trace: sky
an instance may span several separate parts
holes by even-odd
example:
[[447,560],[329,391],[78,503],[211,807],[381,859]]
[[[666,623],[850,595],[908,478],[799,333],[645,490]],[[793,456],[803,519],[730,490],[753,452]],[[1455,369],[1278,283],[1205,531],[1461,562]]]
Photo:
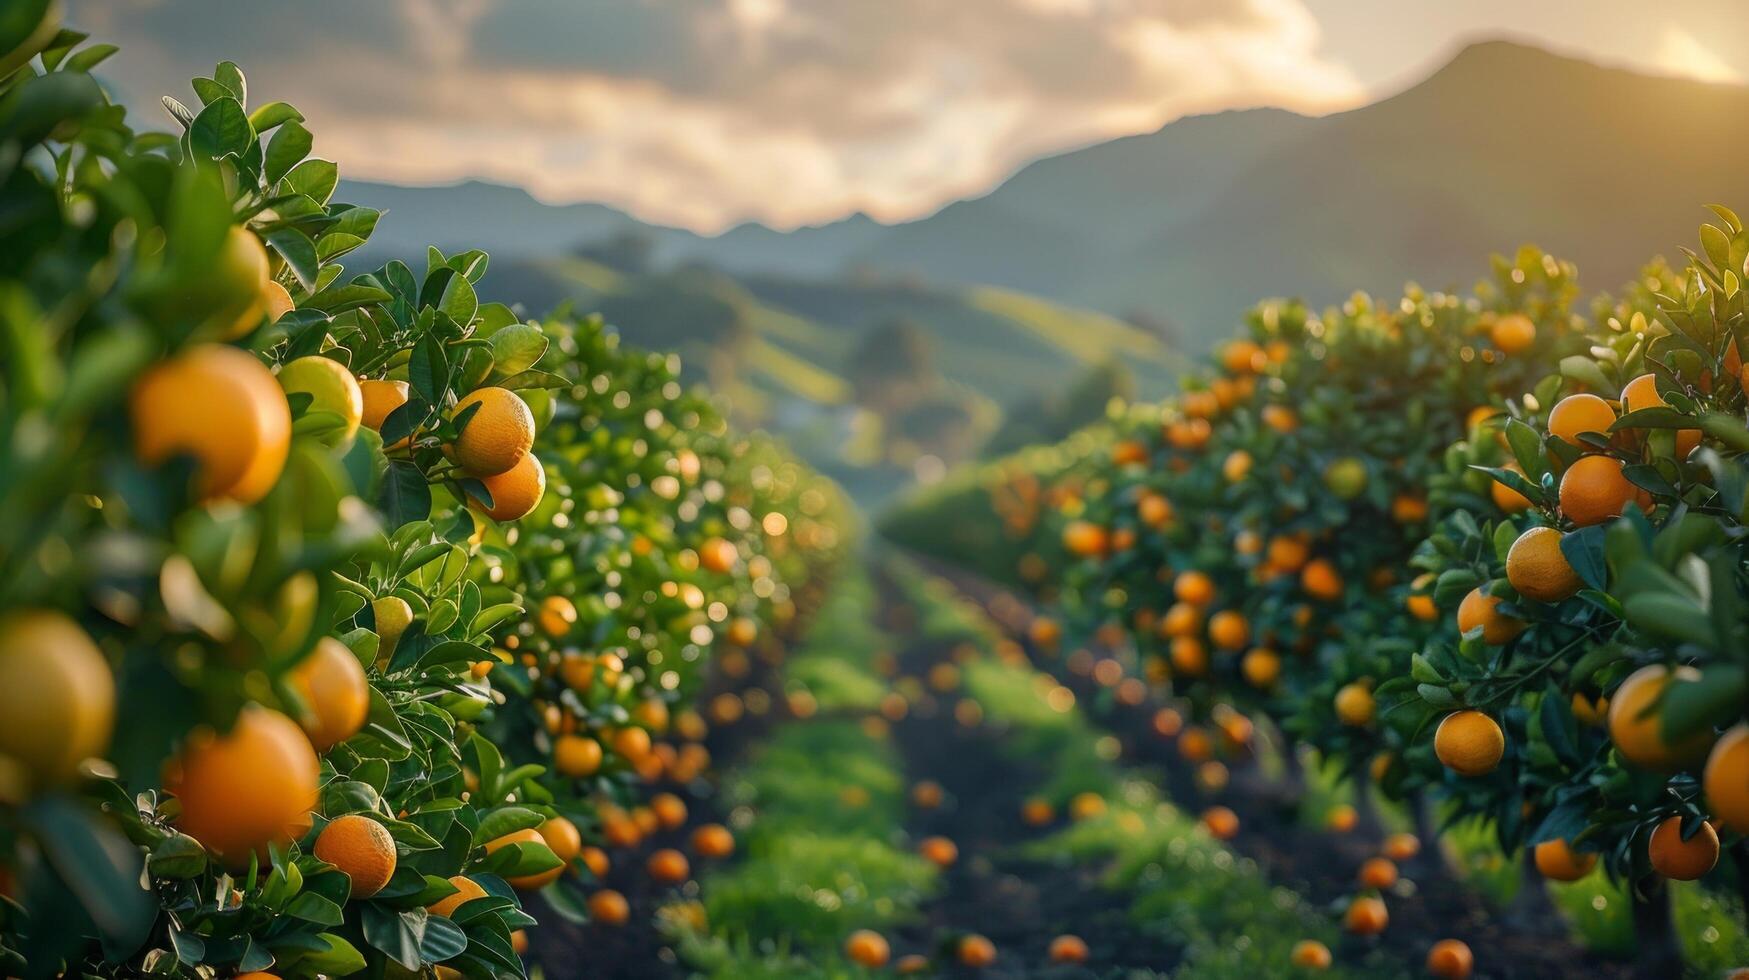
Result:
[[861,210],[887,222],[926,215],[952,200],[984,193],[1031,159],[1117,136],[1150,131],[1185,114],[1270,104],[1309,113],[1340,111],[1402,89],[1434,70],[1470,39],[1507,36],[1601,62],[1724,83],[1749,79],[1749,3],[1736,0],[935,0],[68,0],[67,21],[123,48],[102,70],[119,97],[169,127],[156,97],[168,93],[193,103],[187,80],[225,59],[239,62],[250,79],[251,101],[288,100],[306,115],[319,155],[338,160],[345,176],[422,185],[479,177],[524,187],[545,201],[602,201],[648,220],[711,233],[750,219],[781,228],[827,222]]

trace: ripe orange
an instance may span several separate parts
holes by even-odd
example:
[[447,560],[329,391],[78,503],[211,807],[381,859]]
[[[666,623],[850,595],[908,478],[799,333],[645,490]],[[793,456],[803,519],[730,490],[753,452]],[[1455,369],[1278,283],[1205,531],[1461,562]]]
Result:
[[604,878],[609,872],[611,863],[606,851],[598,847],[592,846],[584,846],[579,853],[579,858],[583,864],[596,879]]
[[1506,565],[1506,575],[1513,588],[1527,598],[1550,603],[1559,602],[1577,593],[1584,584],[1561,551],[1562,533],[1550,527],[1532,527],[1523,532],[1514,542],[1509,550]]
[[347,646],[335,638],[325,636],[318,641],[314,649],[292,668],[289,681],[304,703],[301,721],[312,746],[320,753],[351,737],[363,728],[369,713],[369,684],[362,665]]
[[147,369],[133,385],[129,401],[136,455],[146,466],[156,466],[178,456],[191,456],[195,463],[194,493],[203,501],[226,499],[252,504],[266,495],[281,475],[289,450],[292,423],[288,402],[271,372],[254,356],[238,348],[214,344],[196,345]]
[[1429,513],[1427,500],[1423,496],[1408,494],[1399,494],[1392,499],[1391,512],[1393,520],[1400,524],[1408,525],[1423,523],[1427,518]]
[[611,745],[615,754],[634,763],[649,755],[652,749],[652,741],[648,732],[641,728],[628,726],[614,731],[611,738]]
[[1292,409],[1281,405],[1271,404],[1266,406],[1261,410],[1260,417],[1264,424],[1278,433],[1286,434],[1295,431],[1298,425],[1298,419]]
[[1103,797],[1093,791],[1085,791],[1072,797],[1069,804],[1069,812],[1071,819],[1078,821],[1088,820],[1102,815],[1106,812],[1107,804]]
[[1559,487],[1559,504],[1562,514],[1579,526],[1588,526],[1601,523],[1621,515],[1629,502],[1636,501],[1648,506],[1651,498],[1623,476],[1623,461],[1610,456],[1589,455],[1576,460],[1562,476]]
[[1467,594],[1460,604],[1457,614],[1457,625],[1460,632],[1466,634],[1480,626],[1483,641],[1491,645],[1501,645],[1509,641],[1527,628],[1528,624],[1519,619],[1502,614],[1497,609],[1502,600],[1483,591],[1483,587],[1477,587]]
[[1162,707],[1155,712],[1152,718],[1152,726],[1156,733],[1162,737],[1169,738],[1177,735],[1183,727],[1183,719],[1181,714],[1175,709],[1168,707]]
[[1241,660],[1241,671],[1247,682],[1255,687],[1266,690],[1272,688],[1278,683],[1281,672],[1281,661],[1279,655],[1270,649],[1259,647],[1248,651]]
[[1376,935],[1383,932],[1388,923],[1388,911],[1383,901],[1375,897],[1363,896],[1351,900],[1344,916],[1344,928],[1352,934],[1366,936]]
[[1395,863],[1385,857],[1373,857],[1364,862],[1359,870],[1357,879],[1363,887],[1381,890],[1389,888],[1397,882],[1399,875],[1398,869]]
[[1120,440],[1113,448],[1111,458],[1114,466],[1124,466],[1145,463],[1149,457],[1149,452],[1147,446],[1139,440],[1132,439]]
[[1425,594],[1410,594],[1406,600],[1406,606],[1411,615],[1424,622],[1431,622],[1437,620],[1439,613],[1432,596]]
[[1307,563],[1301,571],[1301,588],[1313,598],[1328,601],[1334,601],[1341,598],[1344,590],[1344,584],[1340,574],[1328,559],[1318,558]]
[[1749,723],[1737,723],[1721,737],[1710,753],[1704,770],[1703,785],[1706,801],[1713,818],[1729,829],[1740,833],[1749,832]]
[[1601,398],[1592,394],[1574,394],[1561,399],[1550,412],[1548,426],[1550,435],[1559,437],[1575,446],[1586,447],[1579,437],[1581,433],[1593,433],[1608,438],[1610,426],[1615,422],[1617,415],[1613,408]]
[[870,969],[877,969],[886,965],[890,955],[890,946],[885,938],[873,930],[863,929],[854,932],[847,938],[844,949],[846,958],[860,966]]
[[1083,558],[1104,556],[1110,549],[1110,536],[1105,528],[1084,520],[1072,521],[1065,526],[1062,536],[1064,548],[1071,554]]
[[526,402],[514,392],[500,387],[482,387],[460,398],[451,414],[454,419],[475,404],[479,405],[450,449],[451,455],[459,466],[473,476],[482,478],[506,473],[521,462],[531,449],[535,432],[535,419]]
[[991,941],[981,935],[971,934],[961,938],[957,947],[957,955],[961,965],[974,969],[989,967],[995,963],[997,956],[996,948]]
[[1250,641],[1250,627],[1242,613],[1232,610],[1225,610],[1215,614],[1209,621],[1208,628],[1210,638],[1218,648],[1226,650],[1240,650]]
[[944,795],[942,788],[939,784],[931,780],[924,780],[917,783],[912,789],[911,798],[913,803],[921,809],[933,809],[940,806]]
[[1571,700],[1571,708],[1577,720],[1583,725],[1592,726],[1603,724],[1607,716],[1609,701],[1606,697],[1599,696],[1593,699],[1580,691],[1574,691]]
[[449,878],[449,883],[457,888],[456,892],[427,907],[430,914],[449,918],[457,908],[469,901],[488,896],[486,890],[475,881],[465,876],[457,875]]
[[1314,940],[1301,940],[1293,946],[1290,956],[1291,965],[1304,969],[1323,971],[1332,966],[1333,958],[1331,952],[1324,943]]
[[957,846],[948,838],[940,836],[933,836],[920,841],[919,854],[938,867],[947,868],[956,862],[958,854]]
[[[395,410],[409,401],[410,386],[408,382],[388,379],[366,379],[359,382],[362,404],[361,423],[366,427],[380,432],[388,416]],[[385,448],[391,450],[402,448],[410,443],[410,435]]]
[[894,962],[894,972],[899,975],[920,975],[929,969],[929,960],[923,954],[907,954]]
[[1495,319],[1489,326],[1489,336],[1494,345],[1506,354],[1517,354],[1530,347],[1535,342],[1536,330],[1535,323],[1522,313],[1509,313]]
[[190,736],[179,754],[167,765],[163,788],[181,804],[176,825],[230,865],[246,864],[251,856],[269,844],[289,840],[293,826],[304,824],[317,799],[320,765],[305,733],[281,713],[253,705],[243,708],[230,731],[221,736],[203,727]]
[[1414,834],[1402,832],[1392,834],[1385,839],[1382,849],[1384,856],[1394,861],[1399,862],[1409,861],[1418,855],[1420,848],[1420,841]]
[[1697,731],[1674,745],[1663,738],[1661,713],[1654,708],[1671,680],[1698,681],[1700,673],[1692,667],[1680,666],[1673,673],[1663,665],[1650,665],[1633,672],[1617,689],[1612,697],[1608,714],[1608,725],[1611,738],[1620,754],[1634,766],[1645,769],[1672,772],[1699,765],[1713,745],[1714,737],[1710,730]]
[[1376,706],[1374,697],[1369,687],[1359,682],[1345,684],[1334,696],[1334,709],[1342,724],[1353,727],[1363,727],[1370,724],[1375,716]]
[[395,840],[381,823],[360,814],[347,814],[333,820],[318,835],[313,850],[316,857],[347,874],[351,881],[350,898],[355,899],[370,898],[387,885],[397,867],[397,854]]
[[312,399],[307,411],[331,413],[341,418],[343,426],[338,435],[324,435],[324,442],[335,444],[345,443],[354,437],[361,423],[363,411],[363,398],[358,382],[345,365],[334,359],[320,355],[311,355],[297,358],[282,365],[275,379],[287,395],[308,394]]
[[0,675],[7,679],[0,690],[0,757],[20,763],[33,786],[40,788],[71,782],[83,760],[101,753],[109,746],[115,711],[115,683],[107,660],[88,634],[72,619],[57,611],[19,610],[0,617]]
[[1177,602],[1170,607],[1161,621],[1160,634],[1167,637],[1192,636],[1202,628],[1203,614],[1201,608],[1188,602]]
[[1705,821],[1699,822],[1697,830],[1686,841],[1682,837],[1682,817],[1673,816],[1661,821],[1648,840],[1648,858],[1654,870],[1668,878],[1685,881],[1698,880],[1717,864],[1720,853],[1720,845],[1717,834],[1711,824]]
[[1166,526],[1173,518],[1173,508],[1168,498],[1159,493],[1150,491],[1143,494],[1138,498],[1137,505],[1138,518],[1146,526],[1157,529]]
[[668,703],[657,697],[651,697],[637,704],[632,713],[634,722],[639,726],[653,733],[662,733],[668,730],[671,718]]
[[[489,855],[504,847],[516,844],[534,845],[550,852],[552,850],[541,833],[534,828],[524,828],[504,835],[487,842],[484,848]],[[519,876],[505,878],[511,885],[519,889],[532,890],[542,888],[562,875],[565,866],[561,862],[559,866],[547,870]]]
[[652,879],[662,883],[675,884],[685,881],[690,873],[690,866],[685,856],[678,850],[666,848],[653,852],[648,859],[646,869]]
[[1074,935],[1060,935],[1053,939],[1047,949],[1047,955],[1050,962],[1054,963],[1077,964],[1085,963],[1090,956],[1086,942]]
[[1256,343],[1247,339],[1232,340],[1224,346],[1220,355],[1223,368],[1230,374],[1236,375],[1261,371],[1267,363],[1267,358],[1262,348]]
[[1238,833],[1240,826],[1239,817],[1230,809],[1223,806],[1213,806],[1204,811],[1200,819],[1201,824],[1211,836],[1219,840],[1230,840]]
[[578,612],[573,602],[567,597],[560,595],[550,595],[542,598],[537,615],[537,622],[543,632],[553,639],[562,639],[567,636],[578,619]]
[[1208,575],[1200,571],[1192,569],[1182,573],[1174,580],[1173,589],[1175,597],[1179,600],[1195,606],[1206,606],[1214,600],[1216,593],[1214,584]]
[[603,925],[616,926],[624,925],[630,918],[629,904],[623,895],[611,889],[603,889],[591,895],[587,903],[590,916],[595,921]]
[[[1621,398],[1625,412],[1632,412],[1655,407],[1668,407],[1668,403],[1656,389],[1656,375],[1646,373],[1632,380],[1622,389]],[[1676,434],[1676,456],[1684,460],[1701,441],[1701,432],[1697,429],[1679,429]]]
[[698,550],[700,565],[709,571],[719,574],[726,574],[733,570],[739,558],[739,554],[734,544],[723,538],[718,537],[707,540]]
[[580,855],[582,848],[582,840],[580,832],[573,822],[562,816],[553,816],[546,820],[535,829],[546,844],[567,866]]
[[657,794],[650,799],[650,806],[655,815],[660,826],[666,830],[677,830],[684,824],[687,818],[687,806],[676,794],[664,792]]
[[1345,803],[1333,806],[1326,815],[1325,825],[1329,830],[1339,833],[1347,833],[1353,831],[1358,823],[1358,812],[1354,806]]
[[1172,666],[1177,673],[1185,677],[1200,677],[1206,674],[1208,669],[1208,655],[1205,645],[1193,636],[1180,636],[1172,640],[1169,653]]
[[570,778],[584,778],[595,774],[601,766],[604,756],[602,747],[595,739],[578,735],[562,735],[554,742],[554,768],[560,775]]
[[1426,963],[1426,968],[1429,975],[1447,980],[1464,980],[1470,976],[1473,970],[1474,962],[1472,951],[1464,942],[1454,939],[1446,939],[1438,942],[1430,949]]
[[1270,539],[1267,546],[1266,561],[1272,567],[1284,572],[1299,572],[1310,558],[1310,549],[1306,542],[1297,537],[1277,536]]
[[487,507],[470,496],[469,505],[495,521],[504,522],[521,519],[537,507],[544,496],[546,485],[546,471],[532,452],[526,452],[506,472],[479,478],[491,497],[493,506]]
[[1576,881],[1586,876],[1597,863],[1598,857],[1596,853],[1575,851],[1567,840],[1557,839],[1540,843],[1535,847],[1533,855],[1536,868],[1546,879],[1562,882]]
[[735,846],[734,838],[730,831],[720,824],[704,824],[695,829],[691,837],[691,845],[696,855],[701,858],[719,859],[727,857],[733,853]]
[[1493,719],[1479,711],[1467,709],[1447,714],[1436,730],[1434,744],[1436,755],[1441,763],[1461,775],[1471,777],[1483,775],[1494,770],[1504,755],[1505,741],[1503,731]]
[[[1517,490],[1501,482],[1493,481],[1490,485],[1490,495],[1496,507],[1506,514],[1515,514],[1528,510],[1531,506],[1531,501]],[[1516,462],[1509,462],[1500,468],[1523,476],[1524,472]]]
[[1192,726],[1184,729],[1178,740],[1178,750],[1181,758],[1189,762],[1198,763],[1209,760],[1213,753],[1213,744],[1207,732],[1200,727]]
[[1236,483],[1242,481],[1250,473],[1253,463],[1252,455],[1244,450],[1234,450],[1223,460],[1222,469],[1223,476],[1229,483]]

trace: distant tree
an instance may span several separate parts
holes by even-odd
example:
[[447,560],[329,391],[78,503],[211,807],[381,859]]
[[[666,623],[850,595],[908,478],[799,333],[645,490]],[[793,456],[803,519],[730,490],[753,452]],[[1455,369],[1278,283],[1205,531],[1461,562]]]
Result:
[[843,373],[852,386],[854,397],[859,404],[888,416],[903,410],[933,390],[939,382],[930,339],[919,325],[908,318],[898,317],[883,321],[866,331],[843,366]]
[[1104,417],[1108,406],[1113,399],[1133,400],[1135,393],[1134,377],[1125,365],[1114,361],[1095,365],[1084,372],[1066,392],[1037,394],[1011,404],[1005,411],[1003,423],[985,444],[982,455],[995,456],[1006,454],[1030,445],[1060,441],[1076,431]]

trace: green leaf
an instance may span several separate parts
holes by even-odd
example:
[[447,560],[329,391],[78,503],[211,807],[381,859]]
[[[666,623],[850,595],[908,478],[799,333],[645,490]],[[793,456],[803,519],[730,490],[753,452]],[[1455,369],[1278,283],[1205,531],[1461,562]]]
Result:
[[[523,807],[507,806],[490,811],[482,816],[479,826],[473,834],[474,845],[480,846],[516,831],[538,827],[545,819],[540,813]],[[482,787],[487,784],[482,776]]]
[[113,829],[71,799],[57,794],[38,798],[20,811],[21,822],[31,831],[49,867],[79,901],[104,940],[104,947],[130,953],[145,941],[158,911],[154,896],[140,887],[141,860],[138,851]]
[[321,933],[314,938],[323,948],[299,955],[295,962],[308,973],[337,977],[353,975],[365,971],[367,964],[361,952],[346,939],[333,933]]
[[1703,666],[1700,680],[1674,679],[1665,690],[1660,711],[1662,737],[1668,742],[1680,741],[1690,735],[1735,721],[1740,715],[1745,694],[1749,692],[1749,671],[1739,664],[1718,662]]
[[1623,604],[1624,615],[1628,623],[1637,629],[1657,635],[1695,643],[1710,649],[1716,647],[1717,639],[1713,633],[1707,612],[1687,596],[1672,592],[1654,591],[1629,596]]
[[1600,525],[1593,525],[1570,532],[1561,536],[1560,545],[1563,556],[1583,582],[1593,588],[1601,590],[1606,588],[1608,571],[1605,556],[1605,528]]
[[414,391],[430,405],[443,405],[449,377],[449,362],[441,342],[433,334],[427,333],[420,337],[413,350],[408,365],[409,381]]
[[483,609],[474,619],[469,628],[469,634],[476,636],[487,633],[502,623],[522,614],[524,609],[517,603],[501,603]]
[[303,122],[305,118],[299,111],[285,102],[275,101],[266,104],[251,112],[248,118],[255,133],[262,133],[288,122]]
[[431,513],[430,487],[423,474],[415,464],[402,460],[390,460],[386,470],[379,499],[379,506],[390,529],[415,521],[425,520]]
[[333,162],[319,159],[307,159],[293,167],[281,182],[282,193],[300,194],[324,204],[330,199],[338,183],[338,168]]
[[186,879],[196,877],[207,869],[208,858],[203,846],[195,839],[185,834],[174,833],[167,835],[147,856],[147,867],[154,877],[170,879]]
[[254,135],[242,106],[235,98],[222,98],[208,104],[195,117],[188,133],[192,151],[205,159],[218,159],[228,154],[242,154],[248,147]]
[[548,349],[548,340],[538,327],[525,323],[517,323],[498,330],[489,336],[489,345],[493,360],[493,374],[497,377],[508,377],[533,367]]
[[269,183],[276,183],[308,155],[313,145],[313,136],[297,121],[288,120],[278,128],[270,140],[265,153],[264,174]]
[[301,307],[320,310],[333,314],[374,304],[390,302],[392,295],[378,287],[354,282],[346,285],[331,287],[311,297]]
[[420,948],[425,960],[432,962],[439,962],[451,959],[464,951],[468,944],[468,938],[460,926],[448,919],[438,916],[429,916],[426,921],[424,934]]
[[429,915],[422,909],[406,912],[397,912],[377,904],[367,903],[362,906],[362,924],[364,938],[368,944],[408,970],[418,970],[421,965],[420,948]]

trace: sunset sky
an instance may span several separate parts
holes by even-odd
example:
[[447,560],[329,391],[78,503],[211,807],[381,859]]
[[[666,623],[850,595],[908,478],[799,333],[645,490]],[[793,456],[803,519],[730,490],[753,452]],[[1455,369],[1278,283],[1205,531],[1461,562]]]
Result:
[[1267,103],[1317,113],[1352,106],[1411,83],[1473,37],[1507,35],[1601,61],[1725,82],[1749,76],[1749,5],[1737,0],[1464,0],[715,0],[69,0],[68,21],[124,48],[104,69],[120,96],[146,109],[162,93],[193,101],[186,80],[228,57],[248,72],[254,101],[283,98],[306,112],[321,155],[343,159],[349,176],[426,184],[477,176],[522,186],[550,201],[598,200],[652,220],[711,232],[747,219],[783,227],[828,221],[860,209],[888,221],[926,214],[949,200],[983,192],[1031,158],[1114,136],[1147,131],[1186,113]]

